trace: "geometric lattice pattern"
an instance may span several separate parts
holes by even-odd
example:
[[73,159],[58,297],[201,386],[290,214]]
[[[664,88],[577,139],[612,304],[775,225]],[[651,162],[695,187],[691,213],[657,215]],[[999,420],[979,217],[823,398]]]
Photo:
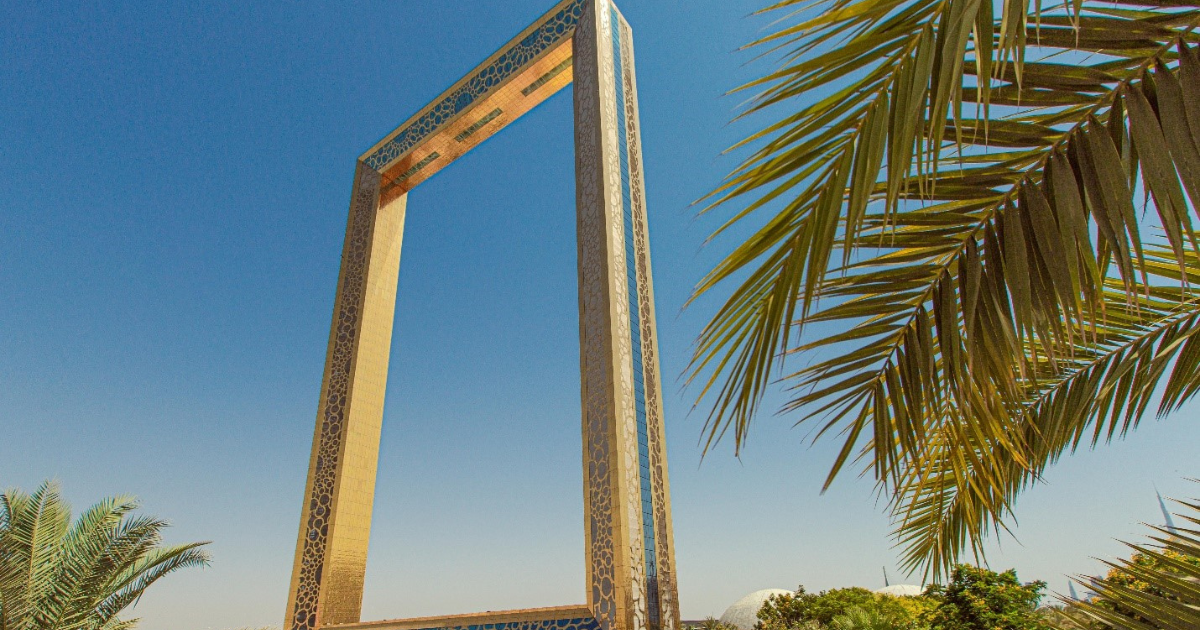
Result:
[[[286,630],[313,630],[332,626],[386,630],[679,630],[679,620],[657,342],[631,27],[610,0],[564,0],[444,93],[361,156],[356,171],[285,623]],[[402,238],[408,191],[572,82],[575,117],[577,222],[586,569],[586,605],[363,623],[359,620]]]
[[[524,621],[501,623],[495,623],[475,624],[463,626],[452,626],[445,630],[599,630],[599,626],[592,616],[578,618],[535,621]],[[443,630],[440,628],[426,628],[425,630]]]
[[309,477],[307,492],[309,503],[303,525],[302,556],[309,560],[300,564],[299,591],[294,593],[295,607],[300,616],[293,620],[296,627],[311,628],[316,627],[316,611],[323,566],[316,559],[326,555],[337,471],[333,463],[337,461],[341,450],[346,419],[350,377],[353,367],[355,343],[360,332],[358,317],[362,310],[365,290],[365,274],[358,271],[366,268],[370,251],[371,231],[377,198],[378,174],[360,168],[347,234],[343,265],[349,269],[339,284],[337,302],[354,307],[340,309],[334,338],[331,342],[328,359],[330,367],[324,384],[316,443],[315,462]]
[[556,10],[549,19],[543,19],[533,32],[522,37],[519,42],[504,49],[499,56],[471,74],[467,79],[437,100],[433,106],[424,111],[414,120],[403,125],[380,146],[362,160],[364,164],[378,171],[384,170],[388,165],[419,144],[454,116],[468,109],[483,96],[501,84],[545,51],[571,37],[582,10],[583,0],[576,0]]

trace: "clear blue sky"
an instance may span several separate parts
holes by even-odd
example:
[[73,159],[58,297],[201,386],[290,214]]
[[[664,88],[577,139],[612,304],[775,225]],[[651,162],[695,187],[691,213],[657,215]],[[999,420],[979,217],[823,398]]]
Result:
[[[154,588],[136,609],[147,630],[192,630],[279,623],[283,614],[355,157],[551,6],[551,1],[230,4],[8,3],[0,29],[0,486],[31,487],[56,476],[77,508],[117,491],[139,495],[149,511],[173,520],[172,541],[212,539],[213,567],[174,576]],[[583,574],[571,107],[568,90],[423,185],[410,197],[364,614],[369,619],[582,602]],[[762,417],[740,462],[726,444],[702,463],[697,443],[702,418],[676,380],[713,302],[680,312],[691,286],[731,244],[701,245],[716,223],[689,206],[736,164],[719,153],[750,127],[726,124],[741,98],[721,94],[765,67],[734,51],[767,24],[746,14],[763,3],[740,0],[627,0],[621,5],[635,32],[668,426],[679,576],[684,617],[715,615],[741,594],[763,587],[882,586],[881,566],[898,576],[884,518],[867,482],[848,476],[819,496],[833,444],[808,445],[790,418]],[[1019,542],[1005,540],[991,560],[1065,592],[1064,574],[1098,571],[1097,557],[1122,552],[1114,538],[1140,535],[1139,521],[1160,522],[1152,488],[1187,497],[1200,428],[1194,405],[1164,422],[1149,421],[1129,440],[1059,465],[1020,502]]]

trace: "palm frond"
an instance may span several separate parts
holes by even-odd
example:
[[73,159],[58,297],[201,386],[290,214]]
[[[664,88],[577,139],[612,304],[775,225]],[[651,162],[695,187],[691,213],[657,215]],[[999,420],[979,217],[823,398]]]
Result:
[[66,530],[70,520],[69,508],[62,502],[58,484],[47,481],[30,496],[18,491],[8,491],[0,502],[0,512],[5,513],[0,519],[6,526],[0,533],[0,557],[3,561],[0,571],[0,599],[3,603],[3,620],[27,618],[38,624],[45,624],[52,613],[54,602],[55,575],[60,561],[60,550],[57,543]]
[[1024,461],[1002,449],[994,453],[995,444],[961,431],[971,423],[958,416],[962,411],[950,404],[944,411],[944,422],[924,444],[921,462],[907,462],[891,500],[897,539],[903,549],[902,563],[909,569],[924,567],[936,575],[949,566],[961,551],[968,550],[981,561],[983,534],[1004,530],[1003,519],[1011,514],[1015,498],[1063,454],[1118,437],[1135,428],[1165,380],[1169,392],[1158,400],[1157,413],[1166,414],[1200,385],[1200,296],[1182,297],[1180,288],[1161,286],[1129,303],[1116,280],[1105,294],[1106,319],[1103,326],[1076,332],[1081,337],[1088,336],[1088,342],[1079,344],[1073,357],[1060,359],[1056,371],[1044,365],[1037,372],[1046,375],[1027,387],[1023,407],[1004,410],[1011,420],[1004,425],[1015,433],[1008,442],[1027,445]]
[[[745,88],[760,90],[746,114],[768,112],[808,96],[808,103],[747,139],[753,153],[710,198],[713,208],[744,204],[717,233],[756,214],[775,213],[698,284],[696,297],[743,277],[700,337],[688,377],[713,404],[705,429],[709,448],[731,427],[739,449],[766,389],[779,377],[791,384],[793,397],[783,410],[822,420],[816,436],[840,434],[844,442],[825,486],[851,461],[862,461],[891,498],[908,564],[939,572],[996,526],[1002,527],[1016,493],[1090,428],[1095,436],[1119,434],[1135,423],[1172,359],[1195,361],[1200,348],[1188,335],[1169,348],[1131,343],[1194,314],[1197,242],[1191,216],[1200,200],[1200,61],[1194,48],[1200,11],[1168,1],[1076,2],[1050,8],[1010,0],[997,8],[988,0],[818,0],[774,5],[800,12],[793,23],[755,44],[782,52],[782,68]],[[846,331],[801,344],[792,341],[814,322],[842,323]],[[1168,385],[1171,408],[1195,394],[1195,384],[1179,371]],[[790,353],[813,353],[818,363],[787,374],[783,359]],[[1155,212],[1154,224],[1138,215],[1136,191]],[[1075,398],[1089,387],[1109,404],[1084,404]],[[1136,369],[1145,351],[1166,357]]]
[[63,555],[60,571],[56,578],[60,601],[65,602],[54,622],[68,627],[85,619],[94,607],[95,594],[89,591],[95,586],[88,578],[94,574],[96,566],[108,546],[109,533],[118,528],[124,518],[138,507],[138,503],[132,497],[118,496],[103,499],[86,510],[80,515],[62,541]]
[[1200,627],[1200,505],[1193,502],[1180,502],[1190,513],[1181,515],[1191,526],[1169,530],[1154,527],[1153,545],[1126,544],[1142,562],[1127,560],[1104,563],[1111,569],[1110,576],[1119,576],[1127,579],[1078,580],[1096,592],[1096,597],[1088,601],[1068,603],[1077,616],[1099,622],[1103,627],[1124,630],[1189,630]]
[[108,589],[109,595],[96,606],[96,618],[105,623],[114,618],[116,614],[140,599],[148,587],[164,576],[183,568],[207,566],[209,559],[207,553],[201,549],[208,542],[198,542],[182,545],[153,549],[127,566]]
[[60,630],[115,630],[134,626],[132,621],[121,621],[116,615],[137,601],[151,584],[175,570],[209,563],[203,542],[167,547],[161,547],[161,532],[168,524],[153,517],[129,515],[139,504],[130,497],[107,498],[88,509],[71,525],[70,508],[62,499],[56,483],[46,482],[32,496],[15,489],[0,494],[0,630],[34,630],[44,628]]

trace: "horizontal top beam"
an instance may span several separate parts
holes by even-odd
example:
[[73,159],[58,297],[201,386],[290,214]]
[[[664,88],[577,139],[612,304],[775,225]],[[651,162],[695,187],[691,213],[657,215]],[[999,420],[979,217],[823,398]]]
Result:
[[382,174],[381,193],[386,198],[405,193],[570,83],[572,79],[572,37],[585,0],[564,0],[361,156],[359,161]]

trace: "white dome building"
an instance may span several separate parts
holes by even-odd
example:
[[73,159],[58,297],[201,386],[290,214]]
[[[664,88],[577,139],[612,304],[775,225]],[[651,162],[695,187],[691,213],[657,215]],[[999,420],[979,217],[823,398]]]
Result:
[[720,618],[720,622],[734,626],[741,630],[752,630],[758,621],[757,613],[765,602],[772,596],[783,595],[794,595],[794,591],[783,589],[775,588],[771,589],[765,589],[753,592],[741,598],[727,608]]
[[921,587],[916,585],[906,584],[897,584],[884,587],[875,591],[875,593],[897,597],[904,597],[917,596],[921,595],[925,590]]

